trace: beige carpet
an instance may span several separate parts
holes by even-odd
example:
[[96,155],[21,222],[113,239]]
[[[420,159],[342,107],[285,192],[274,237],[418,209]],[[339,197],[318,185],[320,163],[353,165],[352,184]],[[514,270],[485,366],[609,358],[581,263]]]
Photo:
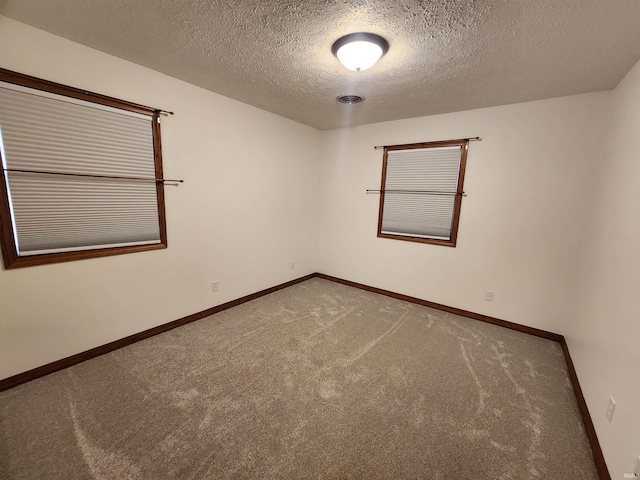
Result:
[[559,344],[553,342],[319,279],[312,279],[218,314],[23,385],[0,394],[0,479],[82,479],[355,478],[378,479],[597,479],[597,475]]

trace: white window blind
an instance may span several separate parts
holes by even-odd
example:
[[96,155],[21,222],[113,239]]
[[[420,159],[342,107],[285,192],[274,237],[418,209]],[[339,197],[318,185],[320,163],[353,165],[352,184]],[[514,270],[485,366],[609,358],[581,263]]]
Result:
[[[0,145],[15,240],[19,256],[124,246],[161,243],[153,140],[152,117],[7,83],[0,82]],[[149,180],[132,180],[59,175],[59,173],[142,178]],[[52,174],[19,172],[15,170],[58,173]]]
[[384,200],[381,233],[442,240],[450,240],[454,216],[456,195],[462,150],[462,146],[447,146],[445,147],[421,148],[387,151],[386,176],[384,188]]

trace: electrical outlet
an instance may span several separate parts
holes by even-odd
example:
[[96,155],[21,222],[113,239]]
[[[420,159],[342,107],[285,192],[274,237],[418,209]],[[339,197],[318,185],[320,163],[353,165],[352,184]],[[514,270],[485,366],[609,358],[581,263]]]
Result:
[[218,291],[219,287],[219,282],[217,281],[213,281],[212,284],[212,292],[214,293]]
[[294,269],[295,267],[295,261],[291,261],[290,265],[290,269]]
[[485,294],[485,300],[490,302],[493,301],[494,296],[494,292],[492,291],[486,291]]
[[606,415],[609,422],[612,422],[613,415],[615,410],[616,404],[613,398],[614,397],[610,397],[609,402],[607,408]]

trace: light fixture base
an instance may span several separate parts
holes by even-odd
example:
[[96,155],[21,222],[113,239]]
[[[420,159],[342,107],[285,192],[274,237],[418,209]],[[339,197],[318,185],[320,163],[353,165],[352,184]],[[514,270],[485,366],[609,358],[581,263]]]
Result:
[[389,49],[389,45],[386,39],[376,34],[364,32],[359,32],[355,33],[349,34],[337,39],[332,46],[332,53],[336,56],[339,49],[346,44],[358,41],[363,41],[373,43],[379,46],[382,50],[382,55],[386,54]]
[[343,36],[334,42],[332,46],[332,52],[346,68],[355,71],[365,70],[375,64],[380,58],[386,54],[389,49],[389,44],[384,38],[376,34],[364,32],[358,32]]

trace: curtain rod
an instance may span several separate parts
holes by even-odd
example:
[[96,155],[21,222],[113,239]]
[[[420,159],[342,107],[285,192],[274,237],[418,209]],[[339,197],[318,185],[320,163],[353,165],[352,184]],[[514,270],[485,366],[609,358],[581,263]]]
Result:
[[[446,142],[467,141],[481,141],[483,140],[479,137],[470,137],[472,138],[467,138],[451,140],[442,141],[428,142],[416,142],[416,144],[422,144]],[[383,149],[383,148],[401,146],[405,144],[400,144],[398,145],[397,145],[374,146],[374,150]]]
[[53,175],[68,176],[90,178],[115,179],[124,180],[154,182],[159,183],[172,182],[167,185],[179,186],[179,183],[184,183],[184,180],[163,179],[157,178],[134,177],[122,176],[99,175],[91,174],[68,173],[64,172],[57,172],[21,169],[11,169],[1,168],[2,171],[21,173]]
[[455,196],[460,195],[466,198],[467,194],[464,192],[452,192],[444,191],[422,190],[411,190],[391,189],[381,190],[367,189],[366,192],[368,194],[396,193],[422,194],[429,195],[436,195]]

